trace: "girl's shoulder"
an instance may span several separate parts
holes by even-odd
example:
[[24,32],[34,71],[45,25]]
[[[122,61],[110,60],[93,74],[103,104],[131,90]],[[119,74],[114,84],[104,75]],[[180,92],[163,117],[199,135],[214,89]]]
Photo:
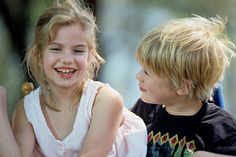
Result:
[[98,89],[97,98],[98,99],[105,101],[123,101],[123,99],[120,93],[116,90],[110,86],[103,86]]
[[108,84],[97,81],[92,81],[96,84],[99,84],[99,88],[98,86],[96,96],[94,102],[94,107],[97,108],[97,107],[102,108],[109,108],[113,107],[113,109],[117,110],[121,110],[123,107],[123,99],[121,95],[118,91],[113,88]]
[[96,100],[99,101],[123,101],[123,99],[121,95],[117,90],[112,87],[107,83],[104,83],[99,81],[89,80],[87,83],[88,88],[94,88],[96,91]]

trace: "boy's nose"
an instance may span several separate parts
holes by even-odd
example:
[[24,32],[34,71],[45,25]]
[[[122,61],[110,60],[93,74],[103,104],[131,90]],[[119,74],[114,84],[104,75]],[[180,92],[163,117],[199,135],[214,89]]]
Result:
[[141,71],[139,71],[136,75],[136,79],[140,81],[141,81]]

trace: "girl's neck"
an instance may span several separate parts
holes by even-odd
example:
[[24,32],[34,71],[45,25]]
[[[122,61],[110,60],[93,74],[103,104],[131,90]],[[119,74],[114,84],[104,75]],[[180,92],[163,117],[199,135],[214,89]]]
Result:
[[74,88],[72,89],[66,89],[60,88],[50,87],[49,91],[54,98],[60,100],[66,99],[70,99],[73,94],[74,90]]
[[[48,107],[51,108],[58,110],[63,110],[65,108],[73,108],[73,103],[75,102],[74,97],[75,93],[75,89],[64,89],[60,88],[50,87],[49,89],[45,90],[44,89],[43,96],[44,102],[46,102]],[[80,95],[76,96],[79,98],[80,98]]]
[[64,108],[71,108],[72,110],[76,109],[82,95],[82,93],[83,89],[86,84],[86,81],[82,81],[81,83],[76,86],[75,86],[72,88],[62,88],[58,86],[54,86],[53,84],[49,85],[48,88],[43,88],[43,101],[49,108],[57,110],[60,110]]
[[186,99],[170,106],[171,105],[164,105],[165,108],[168,113],[172,115],[189,116],[195,115],[201,108],[202,107],[202,103],[201,100],[194,98],[192,99]]

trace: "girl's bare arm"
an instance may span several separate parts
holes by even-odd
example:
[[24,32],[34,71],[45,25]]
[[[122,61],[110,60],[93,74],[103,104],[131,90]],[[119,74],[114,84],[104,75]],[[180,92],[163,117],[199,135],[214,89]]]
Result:
[[112,144],[114,143],[117,131],[121,123],[123,116],[122,112],[123,110],[123,102],[122,98],[119,93],[109,88],[105,87],[103,87],[97,94],[93,109],[91,122],[90,127],[84,142],[83,143],[82,149],[80,151],[79,157],[89,157],[93,156],[100,157],[106,157],[112,148]]
[[13,117],[12,126],[13,133],[22,155],[22,157],[32,157],[33,155],[34,148],[35,144],[35,135],[33,129],[31,125],[27,120],[23,104],[23,100],[21,100],[17,105],[15,112]]

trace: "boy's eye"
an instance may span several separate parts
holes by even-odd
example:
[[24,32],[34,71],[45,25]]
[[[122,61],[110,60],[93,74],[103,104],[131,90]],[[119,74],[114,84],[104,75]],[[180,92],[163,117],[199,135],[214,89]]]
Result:
[[149,75],[149,73],[145,70],[144,69],[144,74]]
[[143,68],[142,70],[145,75],[150,76],[152,75],[151,72]]

